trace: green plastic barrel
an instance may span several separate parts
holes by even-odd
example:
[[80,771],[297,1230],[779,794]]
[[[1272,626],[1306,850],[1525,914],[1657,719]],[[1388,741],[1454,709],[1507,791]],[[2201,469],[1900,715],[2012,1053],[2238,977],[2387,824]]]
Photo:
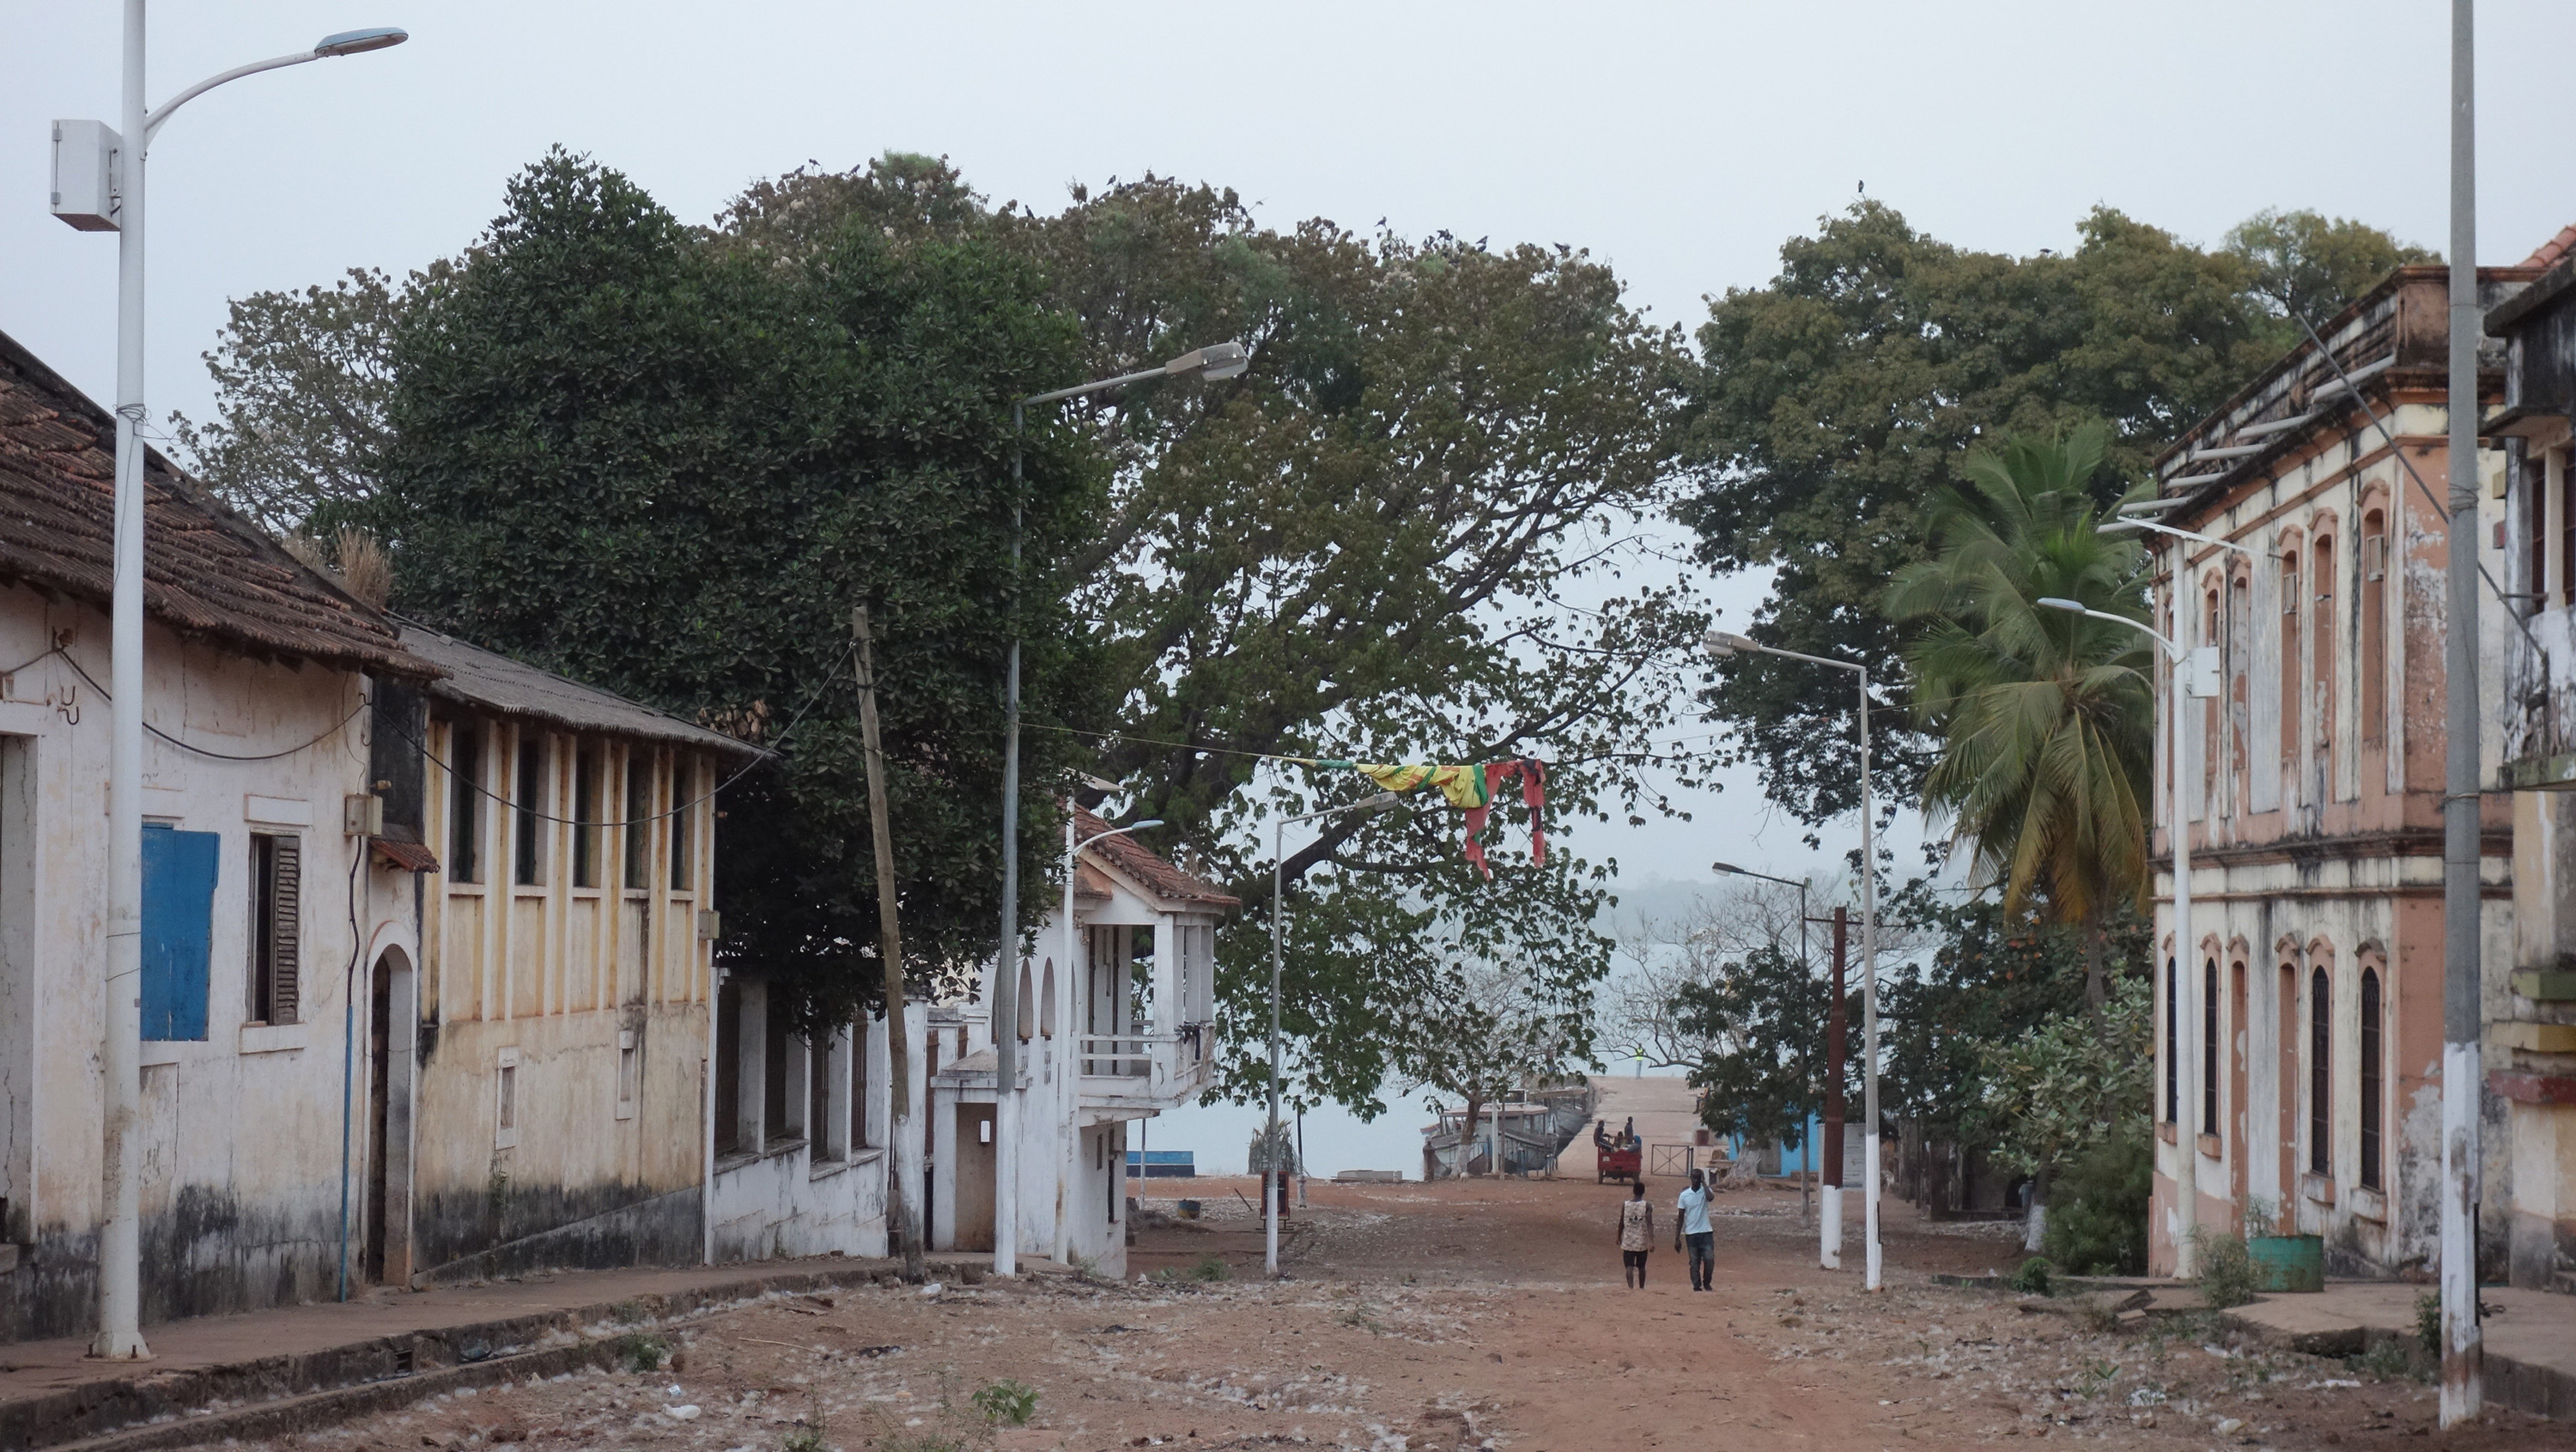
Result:
[[2323,1291],[2322,1237],[2317,1235],[2249,1237],[2246,1243],[2254,1271],[2258,1291],[2285,1293]]

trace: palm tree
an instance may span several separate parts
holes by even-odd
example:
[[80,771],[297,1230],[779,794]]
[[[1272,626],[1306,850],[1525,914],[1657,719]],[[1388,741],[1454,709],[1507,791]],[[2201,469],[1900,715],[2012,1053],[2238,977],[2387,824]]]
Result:
[[2102,461],[2108,432],[2097,424],[2058,438],[2011,437],[1962,464],[1967,487],[1940,490],[1929,507],[1936,554],[1899,572],[1883,602],[1891,619],[1923,626],[1907,653],[1916,719],[1941,739],[1941,756],[1925,781],[1925,810],[1936,824],[1947,821],[1979,884],[2001,884],[2009,912],[2038,900],[2048,916],[2086,929],[2088,1004],[2097,1018],[2108,996],[2103,962],[2104,916],[2120,902],[2144,900],[2153,724],[2152,647],[2138,631],[2036,604],[2045,596],[2144,621],[2143,553],[2136,544],[2096,533],[2101,514],[2089,486]]

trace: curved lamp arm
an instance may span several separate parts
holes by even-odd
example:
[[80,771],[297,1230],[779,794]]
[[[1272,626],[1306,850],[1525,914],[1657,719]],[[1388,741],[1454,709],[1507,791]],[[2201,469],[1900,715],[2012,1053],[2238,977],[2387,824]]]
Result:
[[2145,634],[2159,646],[2170,662],[2180,662],[2186,652],[2175,642],[2145,623],[2117,614],[2091,609],[2077,601],[2054,597],[2041,597],[2035,602],[2041,606],[2124,625]]
[[362,53],[401,44],[409,38],[406,31],[392,26],[336,33],[324,38],[308,51],[281,56],[233,68],[192,85],[147,114],[144,143],[147,148],[151,137],[178,107],[215,87],[253,74],[322,59]]

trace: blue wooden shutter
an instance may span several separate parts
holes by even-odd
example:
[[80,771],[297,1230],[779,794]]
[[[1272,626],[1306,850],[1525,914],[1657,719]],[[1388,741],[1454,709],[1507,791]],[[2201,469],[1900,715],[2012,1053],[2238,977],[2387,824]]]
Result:
[[211,948],[211,917],[219,854],[219,835],[157,827],[142,832],[143,905],[142,924],[142,1038],[146,1040],[206,1040],[208,1036],[208,985]]

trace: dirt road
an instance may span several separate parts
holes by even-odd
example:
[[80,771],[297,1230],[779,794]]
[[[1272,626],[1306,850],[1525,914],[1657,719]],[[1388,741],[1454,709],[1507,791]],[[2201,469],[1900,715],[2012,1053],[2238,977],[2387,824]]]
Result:
[[[2096,1334],[2068,1315],[2020,1310],[2016,1296],[1932,1288],[1928,1273],[2008,1268],[2018,1259],[2008,1238],[1891,1218],[1889,1294],[1864,1297],[1855,1274],[1817,1271],[1794,1193],[1771,1189],[1721,1198],[1717,1288],[1694,1295],[1669,1248],[1655,1254],[1646,1291],[1622,1288],[1611,1230],[1616,1188],[1575,1181],[1312,1186],[1314,1205],[1293,1220],[1285,1283],[1259,1281],[1260,1225],[1230,1182],[1196,1181],[1204,1219],[1142,1229],[1132,1270],[1149,1278],[1116,1285],[1058,1275],[925,1292],[893,1286],[751,1306],[665,1333],[676,1364],[657,1374],[595,1374],[444,1399],[276,1445],[415,1449],[497,1444],[728,1449],[901,1449],[1323,1446],[1401,1452],[1487,1447],[1519,1452],[1733,1445],[1834,1448],[1987,1447],[2007,1438],[2071,1435],[2133,1448],[2417,1446],[2434,1413],[2430,1388],[2391,1365],[2376,1369],[2233,1346],[2191,1321]],[[2443,1447],[2576,1452],[2576,1429],[2502,1414],[2490,1426],[2436,1439]],[[992,1427],[972,1398],[1008,1382],[1035,1392],[1030,1425]]]

